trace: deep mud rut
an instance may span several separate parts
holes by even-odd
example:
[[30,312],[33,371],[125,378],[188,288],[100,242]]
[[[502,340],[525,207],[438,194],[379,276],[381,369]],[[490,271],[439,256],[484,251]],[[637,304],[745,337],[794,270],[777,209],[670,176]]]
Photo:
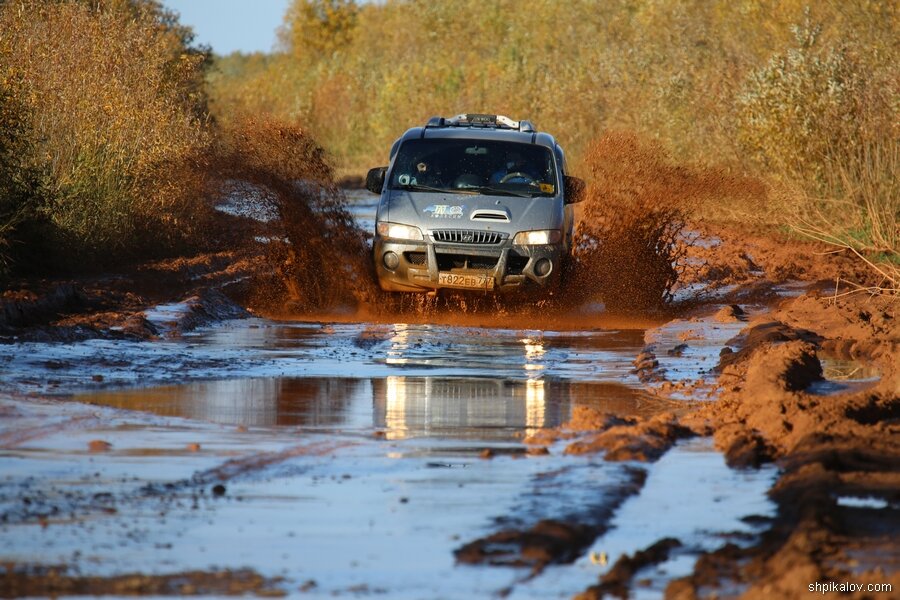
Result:
[[[750,295],[737,311],[715,298],[679,319],[614,319],[592,304],[582,307],[555,328],[502,322],[500,328],[468,324],[359,322],[346,313],[315,321],[279,321],[223,312],[209,324],[186,331],[176,327],[192,307],[178,302],[145,313],[157,336],[149,342],[109,335],[63,343],[23,337],[0,346],[0,560],[7,564],[0,595],[143,594],[236,594],[410,598],[566,598],[609,594],[660,598],[675,580],[695,591],[711,583],[698,578],[697,563],[724,547],[752,552],[778,517],[768,493],[779,473],[773,464],[735,471],[713,444],[708,421],[681,424],[679,417],[699,405],[712,406],[720,393],[715,366],[750,319],[764,317],[778,299],[799,295],[800,285],[769,286],[762,300]],[[836,353],[814,391],[823,396],[874,385],[884,373],[847,353]],[[359,222],[370,221],[374,207],[364,201],[351,205]],[[747,590],[745,581],[716,591],[727,597]]]

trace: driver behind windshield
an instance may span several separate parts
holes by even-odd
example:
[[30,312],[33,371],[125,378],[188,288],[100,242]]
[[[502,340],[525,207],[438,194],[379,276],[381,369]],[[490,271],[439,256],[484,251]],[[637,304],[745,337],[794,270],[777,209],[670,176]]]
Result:
[[521,153],[513,151],[508,154],[506,158],[506,163],[492,174],[489,180],[491,184],[506,183],[530,183],[541,180],[540,170],[535,168],[523,157]]
[[409,139],[399,148],[391,178],[393,188],[411,186],[418,186],[418,191],[456,191],[477,190],[486,186],[511,192],[553,194],[556,180],[550,149],[538,145],[512,143],[490,140],[485,141],[466,139]]

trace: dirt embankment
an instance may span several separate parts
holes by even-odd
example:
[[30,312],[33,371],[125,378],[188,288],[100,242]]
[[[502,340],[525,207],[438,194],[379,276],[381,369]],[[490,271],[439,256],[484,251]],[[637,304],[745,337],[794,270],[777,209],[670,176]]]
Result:
[[[864,282],[872,275],[861,265],[845,256],[823,256],[815,245],[774,240],[765,236],[740,236],[721,226],[703,236],[715,242],[690,250],[698,265],[688,283],[704,283],[708,293],[720,289],[718,302],[733,302],[711,317],[715,322],[746,322],[739,335],[725,344],[711,375],[716,401],[693,404],[647,419],[624,419],[580,408],[565,426],[525,440],[529,444],[547,445],[567,439],[566,453],[604,452],[607,460],[654,461],[680,438],[696,435],[711,436],[733,469],[755,468],[774,461],[782,471],[770,494],[777,507],[776,517],[756,544],[745,549],[731,543],[701,557],[691,575],[669,583],[666,598],[688,599],[714,597],[777,598],[807,598],[809,584],[832,582],[887,583],[900,590],[900,568],[896,540],[900,538],[900,329],[896,297],[847,294],[841,280]],[[642,568],[664,561],[679,541],[664,539],[632,556],[626,556],[580,598],[625,597]],[[635,360],[636,372],[659,392],[685,392],[682,383],[668,382],[654,355],[645,352]],[[826,378],[822,363],[825,359],[877,373],[862,380]],[[804,281],[805,293],[785,300],[776,284]],[[740,305],[766,303],[771,309],[750,319]],[[684,303],[685,310],[700,303],[694,298]],[[861,592],[852,597],[874,597]]]
[[[246,312],[239,304],[247,294],[244,283],[249,275],[259,270],[259,257],[235,252],[220,252],[141,264],[121,272],[72,280],[54,280],[36,279],[13,282],[0,296],[0,339],[9,342],[36,341],[40,342],[59,341],[68,342],[101,337],[139,340],[174,334],[214,321],[245,316]],[[153,318],[149,311],[154,307],[167,303],[183,303],[183,310]]]
[[[778,508],[776,520],[758,545],[744,550],[730,544],[700,559],[693,575],[670,585],[667,595],[676,598],[702,598],[701,589],[739,586],[745,598],[804,597],[809,584],[826,581],[884,583],[900,586],[900,570],[896,542],[900,537],[900,327],[895,312],[896,300],[855,294],[840,298],[811,294],[788,302],[779,309],[750,324],[735,342],[738,352],[724,354],[719,365],[720,400],[681,418],[683,423],[700,433],[711,433],[731,466],[749,468],[775,460],[783,472],[770,493]],[[820,357],[857,360],[875,367],[880,373],[878,380],[857,383],[824,381]]]

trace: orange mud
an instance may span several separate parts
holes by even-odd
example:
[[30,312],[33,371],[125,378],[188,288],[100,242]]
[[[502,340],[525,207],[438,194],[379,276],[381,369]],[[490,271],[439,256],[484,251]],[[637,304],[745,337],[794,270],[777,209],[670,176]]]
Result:
[[[694,575],[672,583],[666,596],[678,598],[699,598],[700,588],[748,586],[742,598],[804,598],[807,584],[818,581],[856,581],[892,583],[896,592],[900,583],[900,563],[897,559],[897,541],[900,537],[900,517],[895,504],[900,496],[900,345],[900,325],[896,317],[897,303],[888,298],[856,294],[835,299],[825,295],[810,294],[784,303],[780,309],[750,323],[736,344],[743,349],[720,362],[721,399],[681,419],[698,433],[713,433],[716,443],[733,466],[751,466],[774,460],[782,467],[782,474],[770,495],[779,507],[777,519],[760,544],[744,550],[730,544],[698,561]],[[854,384],[848,381],[829,393],[821,391],[822,369],[818,357],[824,354],[857,359],[875,366],[882,374],[876,382]],[[840,497],[883,499],[884,508],[857,508],[840,504]]]
[[[299,131],[291,131],[291,140],[311,157],[305,162],[273,162],[283,150],[260,146],[256,133],[242,137],[223,167],[231,179],[250,184],[259,191],[257,200],[279,216],[268,225],[262,250],[271,268],[258,279],[253,303],[259,310],[277,316],[355,313],[357,319],[380,321],[384,316],[445,321],[455,324],[483,324],[476,315],[486,315],[495,326],[498,318],[506,324],[537,320],[536,326],[568,328],[571,313],[583,305],[601,301],[615,313],[658,312],[666,307],[686,268],[692,239],[685,231],[689,217],[702,200],[720,197],[760,197],[765,191],[758,181],[724,174],[712,169],[690,169],[673,164],[663,150],[629,133],[610,133],[594,144],[587,156],[588,177],[584,203],[578,206],[579,220],[573,259],[561,289],[531,298],[441,292],[436,299],[419,294],[386,294],[377,287],[366,235],[352,220],[340,189],[331,183],[331,173],[314,144]],[[250,161],[250,156],[272,156],[261,164]]]
[[69,571],[65,566],[33,568],[23,568],[10,564],[0,576],[0,596],[9,597],[112,596],[240,596],[251,594],[258,596],[284,596],[280,579],[268,579],[249,569],[212,571],[188,571],[162,575],[130,574],[110,577],[84,576]]

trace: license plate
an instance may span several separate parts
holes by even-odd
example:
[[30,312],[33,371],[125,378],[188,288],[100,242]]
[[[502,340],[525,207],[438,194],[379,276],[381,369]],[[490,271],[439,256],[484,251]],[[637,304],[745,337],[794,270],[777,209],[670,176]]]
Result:
[[467,275],[448,273],[439,273],[438,283],[445,286],[463,288],[490,289],[494,289],[494,277],[483,275]]

